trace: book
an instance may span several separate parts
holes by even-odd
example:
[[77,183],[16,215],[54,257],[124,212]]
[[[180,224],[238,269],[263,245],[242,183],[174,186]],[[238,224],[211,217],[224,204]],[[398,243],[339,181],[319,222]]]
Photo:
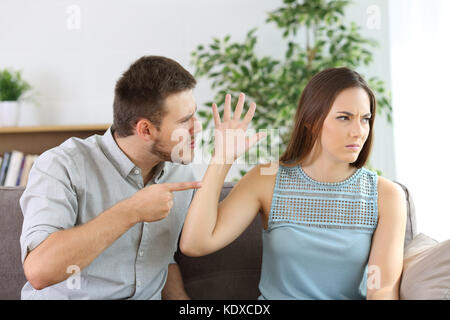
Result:
[[6,175],[8,169],[11,153],[9,152],[5,152],[3,158],[2,165],[0,169],[0,186],[3,186],[5,181]]
[[24,168],[24,164],[25,162],[26,156],[24,156],[22,157],[22,161],[20,167],[20,168],[16,182],[15,186],[19,186],[20,184],[20,182],[22,174]]
[[38,155],[27,155],[25,158],[24,166],[22,172],[22,174],[20,180],[19,186],[25,186],[27,185],[29,173],[35,161],[38,157]]
[[11,187],[15,187],[24,155],[22,152],[15,150],[11,153],[10,161],[5,180],[4,185],[4,186]]

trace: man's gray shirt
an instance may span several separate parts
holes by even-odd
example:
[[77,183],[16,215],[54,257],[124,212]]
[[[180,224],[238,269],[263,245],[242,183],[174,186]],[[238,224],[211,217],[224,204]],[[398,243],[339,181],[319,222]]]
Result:
[[[167,162],[160,162],[151,181],[145,187],[140,170],[118,147],[109,128],[103,136],[95,135],[86,139],[70,138],[59,146],[43,153],[34,164],[29,176],[28,184],[20,200],[24,221],[20,240],[23,262],[28,252],[34,249],[53,232],[69,229],[90,221],[122,200],[130,197],[143,188],[152,184],[173,182],[194,181],[195,177],[190,166]],[[113,243],[77,275],[73,276],[65,281],[37,291],[27,282],[22,290],[22,299],[159,299],[167,278],[168,264],[174,263],[173,257],[177,247],[178,238],[188,209],[194,193],[192,190],[174,192],[173,208],[165,219],[156,222],[136,224]],[[68,275],[76,270],[76,266],[67,266]]]

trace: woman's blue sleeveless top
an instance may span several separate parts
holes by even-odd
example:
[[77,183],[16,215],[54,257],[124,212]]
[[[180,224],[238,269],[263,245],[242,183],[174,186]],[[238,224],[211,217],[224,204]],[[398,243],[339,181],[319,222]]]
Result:
[[267,230],[263,230],[263,254],[261,276],[259,287],[261,294],[260,299],[366,299],[367,272],[372,236],[378,222],[377,189],[377,174],[363,168],[358,169],[352,176],[344,181],[336,183],[318,182],[309,177],[300,166],[288,167],[280,165],[277,174]]

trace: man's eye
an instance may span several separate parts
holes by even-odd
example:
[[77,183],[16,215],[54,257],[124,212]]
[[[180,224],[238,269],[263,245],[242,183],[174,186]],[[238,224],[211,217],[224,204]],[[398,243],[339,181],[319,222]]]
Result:
[[369,117],[370,118],[366,118],[362,119],[364,120],[368,123],[369,123],[371,118]]
[[337,118],[338,119],[348,120],[348,117],[346,116],[342,116]]

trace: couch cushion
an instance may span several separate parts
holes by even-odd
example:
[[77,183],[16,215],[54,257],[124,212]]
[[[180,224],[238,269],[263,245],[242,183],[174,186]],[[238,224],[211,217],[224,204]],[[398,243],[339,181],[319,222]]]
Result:
[[24,188],[18,188],[0,187],[0,274],[0,299],[20,299],[20,293],[22,288],[26,282],[21,261],[20,237],[22,228],[23,216],[19,204],[19,200],[23,192]]
[[400,291],[400,298],[403,300],[450,300],[450,240],[439,242],[423,234],[418,234],[413,240],[405,249],[404,263]]

